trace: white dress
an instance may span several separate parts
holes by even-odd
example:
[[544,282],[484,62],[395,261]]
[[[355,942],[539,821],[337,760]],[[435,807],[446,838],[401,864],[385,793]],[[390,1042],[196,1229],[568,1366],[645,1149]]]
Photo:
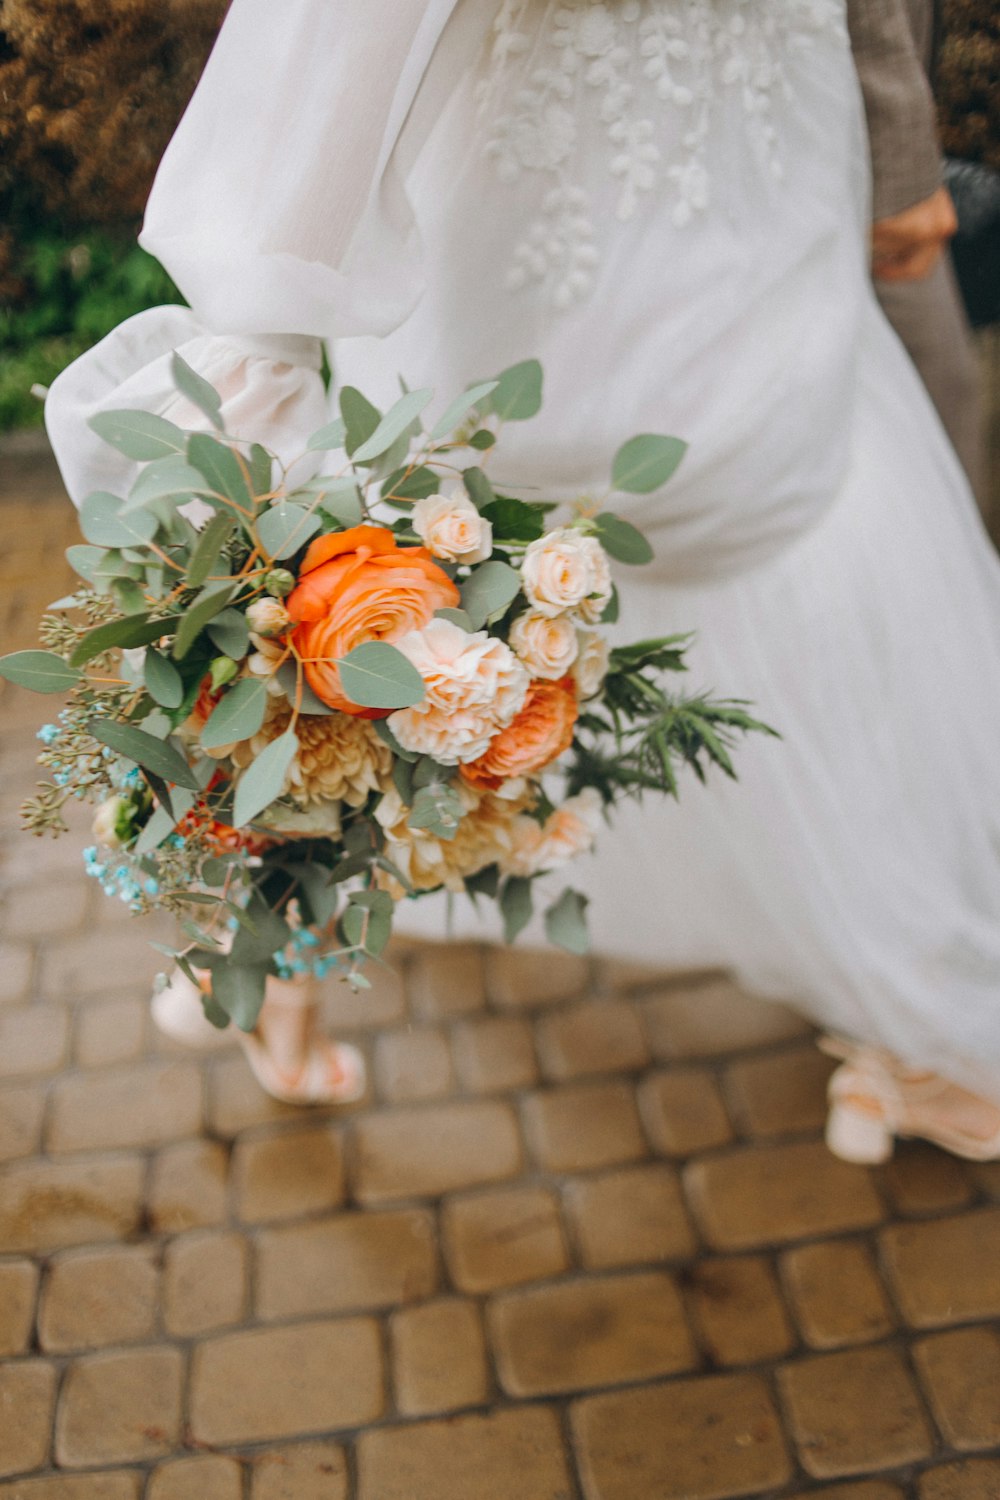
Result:
[[[674,432],[692,445],[677,476],[660,494],[618,502],[655,544],[656,564],[625,577],[621,632],[628,637],[696,629],[689,684],[750,699],[784,739],[748,741],[738,749],[739,782],[686,783],[681,802],[628,805],[572,880],[590,894],[595,949],[664,965],[728,965],[750,989],[788,1000],[824,1024],[1000,1097],[1000,569],[933,408],[872,297],[867,268],[867,149],[840,0],[294,0],[236,0],[200,89],[165,159],[149,208],[143,242],[167,264],[196,311],[160,310],[130,321],[55,383],[49,425],[72,494],[127,483],[126,463],[90,440],[82,421],[96,405],[171,408],[167,352],[176,345],[227,393],[231,430],[264,433],[287,455],[323,417],[317,337],[331,339],[336,377],[389,401],[401,375],[448,398],[467,383],[534,355],[547,372],[543,415],[505,430],[494,478],[539,484],[557,499],[602,487],[618,444],[638,431]],[[408,930],[436,930],[435,901],[411,907]],[[458,930],[482,931],[470,912]]]

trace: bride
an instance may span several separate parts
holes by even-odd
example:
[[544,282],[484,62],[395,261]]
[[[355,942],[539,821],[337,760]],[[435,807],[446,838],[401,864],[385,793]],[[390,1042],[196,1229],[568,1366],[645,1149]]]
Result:
[[[54,384],[48,426],[73,498],[128,482],[123,462],[84,426],[94,409],[136,406],[191,420],[169,382],[169,352],[175,347],[225,394],[228,430],[254,432],[290,459],[324,418],[320,341],[329,340],[336,379],[390,402],[402,377],[446,393],[529,355],[542,359],[547,381],[544,419],[505,434],[501,484],[529,475],[559,499],[598,487],[621,440],[637,430],[678,432],[691,447],[666,491],[620,503],[656,546],[657,562],[625,587],[629,636],[695,628],[698,685],[748,698],[784,738],[742,747],[737,787],[718,781],[681,804],[626,809],[579,884],[591,894],[595,947],[662,965],[728,965],[747,988],[791,1002],[842,1039],[829,1136],[832,1148],[861,1161],[884,1159],[894,1134],[920,1134],[971,1157],[1000,1156],[1000,572],[961,472],[922,387],[872,297],[867,260],[867,148],[840,0],[291,0],[238,0],[155,183],[142,240],[172,273],[194,309],[164,308],[132,318]],[[410,924],[428,932],[423,903]]]

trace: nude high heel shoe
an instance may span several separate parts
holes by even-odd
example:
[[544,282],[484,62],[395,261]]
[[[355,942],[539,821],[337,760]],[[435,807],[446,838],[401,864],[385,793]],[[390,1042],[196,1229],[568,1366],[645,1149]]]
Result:
[[895,1138],[922,1138],[964,1159],[979,1161],[1000,1160],[1000,1107],[932,1073],[907,1069],[890,1053],[826,1036],[818,1043],[824,1052],[843,1061],[830,1080],[826,1141],[830,1150],[842,1160],[872,1166],[886,1162],[892,1155]]
[[[247,1034],[233,1027],[259,1085],[272,1097],[294,1105],[349,1104],[363,1098],[367,1085],[365,1060],[357,1047],[335,1042],[319,1033],[316,1022],[317,1012],[313,982],[288,982],[269,978],[264,1009],[254,1032]],[[196,970],[198,987],[178,968],[173,971],[165,988],[152,997],[152,1014],[159,1029],[171,1038],[188,1046],[204,1046],[220,1035],[203,1014],[202,995],[210,991],[209,971]]]

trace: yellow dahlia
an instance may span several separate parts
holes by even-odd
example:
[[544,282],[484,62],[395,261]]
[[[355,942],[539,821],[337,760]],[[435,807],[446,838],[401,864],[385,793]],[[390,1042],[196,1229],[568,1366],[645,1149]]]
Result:
[[[333,713],[329,716],[301,715],[294,729],[300,746],[288,772],[285,793],[303,809],[315,803],[335,801],[357,808],[363,805],[371,792],[381,789],[392,770],[392,753],[367,721],[341,713]],[[260,732],[232,748],[231,757],[237,767],[244,769],[272,742],[288,729],[293,714],[287,701],[272,699],[268,704],[265,720]]]

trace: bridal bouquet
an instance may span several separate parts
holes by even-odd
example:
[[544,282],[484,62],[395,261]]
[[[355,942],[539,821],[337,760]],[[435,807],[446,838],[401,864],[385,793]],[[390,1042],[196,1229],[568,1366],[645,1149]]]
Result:
[[[205,1010],[216,1024],[254,1027],[268,976],[337,971],[355,987],[368,986],[363,967],[385,951],[397,903],[441,890],[499,902],[509,941],[531,920],[537,881],[592,847],[600,817],[622,797],[677,790],[675,761],[732,771],[728,750],[734,732],[760,728],[740,704],[668,695],[661,674],[683,670],[685,639],[673,637],[610,649],[601,628],[618,617],[609,559],[639,566],[653,556],[643,536],[613,512],[585,503],[557,524],[553,504],[496,492],[483,467],[505,421],[532,417],[541,405],[542,369],[531,360],[465,392],[427,431],[421,422],[433,392],[409,391],[384,415],[354,388],[340,393],[340,417],[311,437],[312,454],[337,453],[334,471],[294,485],[272,452],[224,433],[219,394],[175,354],[173,379],[190,406],[193,431],[141,411],[104,412],[91,422],[99,436],[141,467],[127,497],[95,492],[81,506],[85,543],[68,551],[82,586],[50,607],[41,624],[42,647],[0,659],[0,675],[41,693],[68,694],[68,705],[41,732],[41,763],[53,774],[23,810],[30,831],[60,833],[67,798],[96,801],[95,846],[84,853],[89,872],[138,914],[164,907],[180,916],[185,944],[164,951],[186,971],[209,969],[213,979]],[[645,434],[626,443],[613,461],[612,489],[647,493],[667,481],[685,451],[676,439]],[[568,888],[545,902],[548,937],[575,952],[586,948],[585,898]]]

